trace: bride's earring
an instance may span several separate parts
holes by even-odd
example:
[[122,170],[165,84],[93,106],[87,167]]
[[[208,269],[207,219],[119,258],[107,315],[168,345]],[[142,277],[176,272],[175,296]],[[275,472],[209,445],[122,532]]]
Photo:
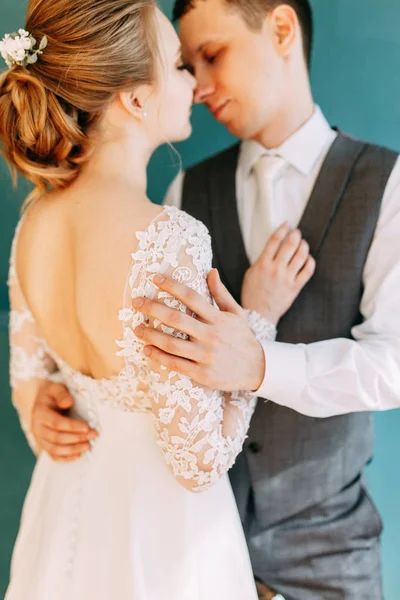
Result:
[[133,116],[140,121],[147,119],[148,113],[142,103],[139,99],[134,93],[130,93],[122,92],[120,95],[120,100],[122,104],[129,113]]

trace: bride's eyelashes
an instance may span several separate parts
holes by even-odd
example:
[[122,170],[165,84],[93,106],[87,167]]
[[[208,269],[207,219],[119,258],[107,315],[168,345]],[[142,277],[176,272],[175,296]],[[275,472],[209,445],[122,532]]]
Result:
[[191,75],[194,75],[194,70],[193,66],[188,63],[183,63],[179,65],[177,67],[179,71],[183,71],[187,70]]

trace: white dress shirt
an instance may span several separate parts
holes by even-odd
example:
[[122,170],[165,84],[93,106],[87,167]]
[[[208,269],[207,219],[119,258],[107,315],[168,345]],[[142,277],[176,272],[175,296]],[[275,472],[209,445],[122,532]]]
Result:
[[[384,195],[377,227],[363,272],[364,291],[359,309],[365,321],[352,329],[353,340],[340,338],[309,344],[289,344],[277,342],[264,343],[266,363],[265,378],[257,394],[261,397],[309,416],[326,417],[350,412],[384,410],[400,407],[400,160],[398,160],[389,179]],[[311,119],[272,153],[282,157],[287,163],[281,175],[274,183],[273,205],[270,210],[272,232],[266,232],[266,238],[286,220],[295,228],[299,223],[310,196],[325,157],[337,135],[329,126],[320,109],[316,107]],[[251,246],[253,213],[256,195],[256,186],[253,168],[259,157],[269,151],[256,142],[244,141],[241,146],[236,176],[238,212],[245,247],[248,254]],[[184,173],[180,173],[172,183],[166,196],[165,203],[180,207]]]

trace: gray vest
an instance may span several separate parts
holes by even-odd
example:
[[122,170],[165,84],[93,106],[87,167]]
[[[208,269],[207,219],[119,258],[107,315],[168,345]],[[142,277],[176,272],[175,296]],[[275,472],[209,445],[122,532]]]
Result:
[[[363,290],[362,273],[377,223],[384,191],[397,157],[394,152],[358,141],[339,133],[326,158],[299,226],[317,262],[316,273],[278,325],[278,341],[292,343],[310,343],[337,338],[351,338],[351,328],[362,321],[359,307]],[[306,417],[290,409],[260,399],[250,428],[248,440],[231,473],[231,480],[241,514],[244,519],[249,492],[251,488],[258,522],[265,528],[323,501],[337,493],[360,473],[373,454],[373,437],[372,418],[369,413],[356,413],[324,419]],[[183,192],[183,209],[205,223],[213,240],[214,263],[228,288],[239,303],[243,277],[249,265],[244,246],[238,218],[235,188],[235,177],[239,149],[237,145],[186,171]]]

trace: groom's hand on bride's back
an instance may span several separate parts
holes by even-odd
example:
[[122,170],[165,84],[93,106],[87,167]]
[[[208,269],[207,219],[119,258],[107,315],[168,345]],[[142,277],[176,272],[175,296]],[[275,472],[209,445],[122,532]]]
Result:
[[243,282],[241,299],[243,308],[256,311],[275,324],[279,322],[280,318],[287,312],[303,288],[313,276],[316,264],[314,259],[310,256],[309,245],[302,237],[298,229],[290,231],[289,225],[285,223],[275,231],[268,241],[260,257],[247,271]]
[[[210,291],[220,310],[209,304],[206,299],[183,284],[168,278],[157,276],[154,280],[159,288],[181,301],[197,318],[184,313],[155,300],[136,298],[132,307],[162,323],[189,336],[188,340],[177,338],[151,327],[141,326],[134,331],[147,345],[146,351],[150,361],[187,376],[204,386],[225,391],[245,390],[256,391],[260,386],[265,376],[265,359],[263,350],[252,332],[242,309],[223,285],[215,269],[209,273],[208,282]],[[256,311],[275,324],[289,308],[304,286],[311,278],[315,269],[315,261],[309,254],[308,244],[302,239],[299,231],[290,232],[288,226],[284,225],[278,229],[268,242],[259,260],[246,274],[242,300],[245,308]]]
[[247,390],[257,390],[263,381],[265,370],[264,352],[251,330],[244,312],[221,282],[217,271],[213,268],[208,277],[209,289],[220,310],[211,305],[207,299],[183,284],[170,278],[155,276],[154,281],[158,287],[181,301],[197,318],[168,306],[162,302],[143,298],[136,298],[133,302],[133,308],[176,330],[187,334],[189,339],[174,337],[158,329],[141,325],[134,332],[148,345],[145,349],[150,362],[156,368],[160,365],[189,377],[203,386],[224,391]]
[[90,441],[96,438],[98,434],[82,421],[74,419],[66,414],[73,404],[73,400],[65,386],[50,382],[45,382],[40,388],[33,407],[31,421],[31,430],[40,449],[45,450],[54,461],[61,462],[70,462],[75,460],[90,449]]

